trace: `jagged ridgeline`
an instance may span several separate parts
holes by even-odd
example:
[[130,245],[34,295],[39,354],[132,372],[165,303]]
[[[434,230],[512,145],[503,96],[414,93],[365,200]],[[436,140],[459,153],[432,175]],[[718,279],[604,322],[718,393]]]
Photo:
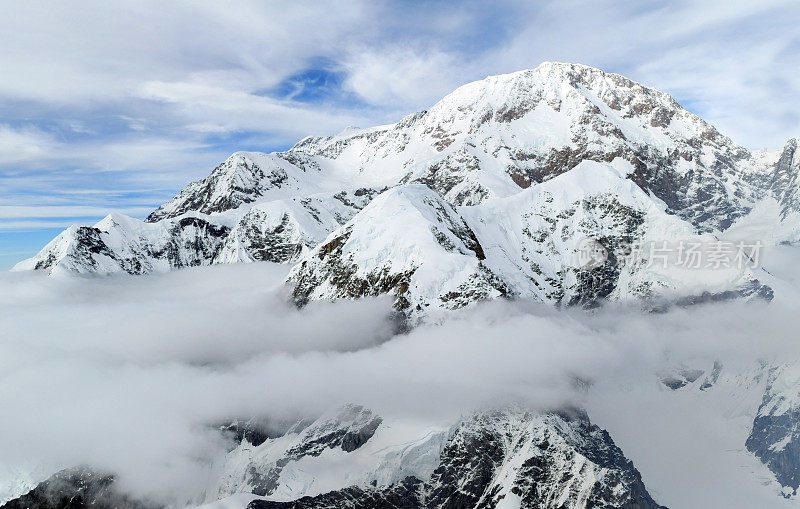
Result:
[[396,296],[396,308],[415,318],[497,297],[523,298],[558,304],[593,304],[602,299],[654,298],[666,292],[688,295],[710,294],[770,296],[757,270],[666,272],[643,262],[623,264],[613,258],[589,271],[576,262],[580,239],[597,239],[609,253],[644,240],[712,240],[736,223],[765,208],[775,215],[774,230],[766,233],[766,242],[796,242],[800,209],[797,143],[792,139],[782,151],[750,153],[663,93],[619,76],[581,65],[546,63],[532,70],[492,77],[463,86],[426,111],[408,116],[396,124],[364,129],[351,128],[333,137],[307,137],[285,153],[235,153],[203,180],[196,181],[141,221],[113,213],[93,227],[71,227],[16,269],[87,273],[145,273],[195,265],[263,261],[294,264],[289,277],[298,305],[317,299],[355,298],[388,293]]
[[[605,431],[592,424],[583,412],[575,410],[537,413],[514,407],[478,413],[461,419],[451,429],[415,427],[408,422],[384,421],[379,415],[361,406],[349,405],[315,419],[301,420],[270,437],[252,432],[257,422],[238,423],[238,444],[228,455],[217,480],[207,487],[206,500],[228,499],[226,507],[271,508],[369,509],[498,508],[610,507],[633,509],[660,509],[646,489],[640,474]],[[135,499],[118,491],[113,476],[83,468],[60,471],[28,493],[1,506],[5,509],[118,508],[156,509],[164,506],[152,501]]]
[[750,220],[754,213],[774,215],[773,228],[763,234],[765,242],[793,242],[799,239],[800,189],[796,140],[791,140],[782,151],[748,152],[665,94],[620,76],[577,64],[545,63],[535,69],[493,77],[461,87],[424,112],[413,114],[394,124],[364,129],[350,128],[335,136],[305,138],[288,151],[272,153],[239,152],[140,221],[114,213],[92,227],[69,227],[38,254],[15,267],[59,273],[145,273],[199,265],[261,261],[294,264],[289,277],[296,302],[392,294],[398,310],[414,320],[485,299],[501,297],[531,299],[548,303],[593,305],[604,299],[622,300],[705,295],[770,297],[759,270],[665,271],[642,259],[626,265],[613,257],[589,270],[576,262],[581,239],[596,239],[609,254],[641,241],[713,241],[733,225]]

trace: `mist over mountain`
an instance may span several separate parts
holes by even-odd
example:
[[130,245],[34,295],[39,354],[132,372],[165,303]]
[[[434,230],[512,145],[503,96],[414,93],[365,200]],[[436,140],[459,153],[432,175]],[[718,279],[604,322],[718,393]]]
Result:
[[77,506],[307,508],[550,507],[793,507],[800,482],[800,353],[794,340],[800,291],[795,260],[800,239],[800,155],[794,138],[779,151],[748,151],[659,90],[580,64],[546,62],[535,68],[463,85],[429,108],[384,126],[348,129],[334,136],[308,136],[283,153],[237,152],[141,220],[115,213],[92,226],[71,226],[0,280],[3,287],[1,405],[12,417],[0,426],[0,502],[5,507],[60,507],[69,499]]

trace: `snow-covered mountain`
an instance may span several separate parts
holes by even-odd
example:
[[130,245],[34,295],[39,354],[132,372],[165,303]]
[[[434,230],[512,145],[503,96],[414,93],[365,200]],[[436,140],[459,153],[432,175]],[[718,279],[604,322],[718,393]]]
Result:
[[[366,129],[350,128],[335,136],[306,138],[288,151],[268,154],[237,152],[201,181],[194,182],[142,222],[114,214],[92,227],[70,227],[33,258],[20,263],[16,269],[96,273],[128,272],[136,274],[204,264],[265,260],[297,264],[291,276],[298,304],[309,300],[393,293],[405,314],[425,314],[424,309],[455,308],[480,299],[502,296],[536,299],[557,304],[594,303],[601,298],[684,296],[691,299],[701,294],[769,294],[758,271],[673,277],[645,270],[646,258],[622,267],[615,261],[589,272],[573,263],[581,237],[597,240],[608,253],[644,239],[675,242],[704,235],[709,242],[769,201],[780,215],[769,242],[796,241],[800,190],[795,140],[790,141],[783,151],[750,153],[663,93],[619,76],[577,64],[545,63],[532,70],[492,77],[459,88],[425,112],[415,113],[395,124]],[[357,215],[378,194],[377,204]]]
[[[295,304],[390,294],[398,311],[410,325],[440,317],[481,300],[502,298],[591,307],[610,300],[656,308],[671,301],[685,304],[726,298],[772,298],[771,275],[754,263],[693,267],[677,263],[678,248],[658,264],[653,246],[699,245],[708,252],[727,238],[772,244],[800,242],[800,151],[794,138],[781,150],[748,152],[666,94],[619,76],[578,64],[544,63],[535,69],[489,78],[462,86],[430,108],[392,124],[365,129],[350,128],[334,136],[305,138],[288,151],[272,153],[238,152],[141,221],[114,213],[93,226],[71,226],[15,270],[42,270],[52,274],[121,273],[140,274],[196,265],[264,261],[293,264],[288,277]],[[342,415],[330,416],[257,443],[245,438],[229,456],[215,495],[234,496],[241,491],[271,498],[252,507],[563,507],[656,507],[637,473],[607,436],[580,416],[509,411],[475,417],[454,430],[417,430],[403,442],[383,441],[388,423],[367,410],[350,408]],[[746,445],[792,493],[800,486],[797,380],[792,367],[773,367]],[[714,383],[714,370],[675,372],[666,379],[671,390],[699,390]],[[374,445],[406,444],[373,458],[349,462],[346,474],[326,478],[310,472],[333,471],[337,454],[355,458]],[[600,258],[584,258],[587,248]]]
[[381,190],[363,188],[350,191],[288,198],[255,204],[244,210],[236,210],[228,213],[210,214],[195,211],[154,222],[143,221],[119,214],[111,214],[92,227],[73,225],[53,240],[36,256],[17,265],[14,270],[46,270],[52,273],[118,273],[141,274],[199,265],[261,261],[283,263],[295,261],[303,253],[317,245],[333,230],[346,222]]
[[[434,426],[394,419],[386,420],[362,406],[348,405],[315,419],[297,421],[280,434],[256,433],[257,423],[238,423],[238,444],[226,457],[218,483],[204,497],[210,501],[219,499],[251,508],[380,508],[512,507],[539,508],[583,507],[658,508],[634,466],[614,443],[608,433],[592,424],[583,412],[572,409],[556,412],[539,412],[516,407],[478,412],[448,426]],[[42,507],[60,508],[63,501],[73,499],[73,507],[159,507],[150,501],[133,499],[115,489],[113,476],[82,468],[61,471],[26,494],[7,503],[3,508]]]
[[[710,234],[699,234],[691,224],[669,213],[628,178],[634,167],[626,161],[615,158],[611,164],[585,160],[568,172],[502,200],[492,199],[471,207],[457,207],[445,201],[440,195],[424,185],[400,185],[382,194],[295,265],[288,279],[294,284],[294,299],[301,305],[311,300],[346,298],[390,293],[396,296],[396,307],[411,317],[434,317],[440,310],[460,308],[478,300],[503,297],[555,303],[593,305],[608,297],[618,300],[648,299],[671,294],[695,295],[733,291],[743,296],[771,294],[753,272],[733,266],[708,270],[650,263],[649,252],[625,253],[630,246],[647,246],[667,238],[673,243],[712,244],[716,239]],[[588,238],[598,242],[611,254],[599,266],[586,269],[579,255]]]
[[646,490],[639,473],[615,445],[607,433],[591,424],[581,411],[541,414],[513,408],[481,413],[466,418],[451,428],[445,442],[427,439],[428,455],[438,454],[438,467],[420,476],[416,469],[398,469],[390,483],[376,481],[302,497],[291,501],[255,500],[248,507],[252,509],[296,508],[367,508],[526,507],[556,508],[561,507],[604,507],[659,508]]

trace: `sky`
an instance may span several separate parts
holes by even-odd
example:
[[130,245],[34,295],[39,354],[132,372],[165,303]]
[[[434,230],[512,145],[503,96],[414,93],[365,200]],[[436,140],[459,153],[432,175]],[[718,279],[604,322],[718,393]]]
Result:
[[141,218],[192,181],[203,177],[235,150],[284,150],[306,135],[334,134],[348,126],[364,127],[396,121],[409,113],[425,109],[458,86],[491,75],[535,67],[545,60],[577,62],[618,73],[670,93],[682,104],[747,148],[780,148],[789,138],[800,136],[800,5],[795,1],[686,0],[641,2],[637,0],[502,2],[343,1],[326,3],[299,1],[284,4],[256,1],[163,2],[148,0],[122,4],[89,0],[53,2],[33,0],[4,4],[0,32],[0,271],[33,254],[71,223],[92,224],[112,210]]

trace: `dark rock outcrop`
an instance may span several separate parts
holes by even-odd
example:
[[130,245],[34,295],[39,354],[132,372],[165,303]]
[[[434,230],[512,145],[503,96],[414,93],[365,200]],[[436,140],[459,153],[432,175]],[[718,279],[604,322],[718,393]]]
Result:
[[0,509],[160,509],[162,505],[135,498],[117,491],[114,476],[109,474],[102,474],[87,468],[75,468],[58,472],[46,480],[40,483],[28,493],[6,503]]
[[516,409],[481,413],[464,421],[456,427],[441,454],[440,464],[429,480],[424,482],[412,477],[388,486],[352,487],[290,502],[253,500],[247,509],[328,509],[338,508],[357,509],[378,507],[390,509],[420,509],[495,508],[505,497],[513,497],[522,509],[597,507],[633,509],[656,509],[660,507],[647,492],[639,473],[613,442],[608,433],[590,423],[584,413],[575,410],[546,414],[536,414]]

